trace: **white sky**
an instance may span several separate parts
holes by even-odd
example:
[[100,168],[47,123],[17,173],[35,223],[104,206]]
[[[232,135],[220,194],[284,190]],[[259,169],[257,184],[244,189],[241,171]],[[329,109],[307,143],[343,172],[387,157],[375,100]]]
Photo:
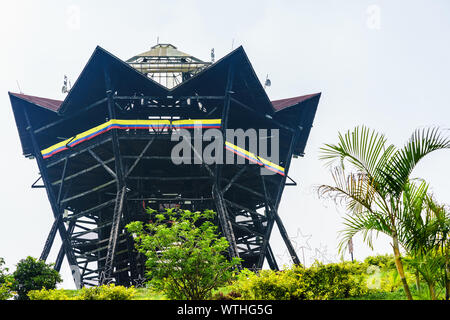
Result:
[[[289,173],[299,186],[285,188],[280,213],[289,235],[295,238],[299,231],[304,235],[311,235],[309,242],[312,250],[303,250],[307,264],[320,255],[315,249],[325,252],[330,260],[337,254],[337,232],[342,229],[341,210],[317,198],[313,186],[331,182],[330,174],[318,160],[318,150],[323,144],[337,142],[337,133],[364,124],[386,134],[390,142],[401,146],[416,127],[435,125],[450,128],[450,2],[446,0],[413,0],[281,1],[94,1],[37,1],[3,0],[0,6],[0,116],[2,123],[0,130],[2,154],[0,158],[1,181],[0,188],[0,254],[12,270],[19,260],[29,255],[39,257],[52,223],[52,213],[44,190],[29,188],[39,174],[36,163],[23,157],[7,91],[18,92],[17,80],[25,94],[62,99],[61,90],[64,73],[74,83],[97,44],[124,60],[149,49],[159,39],[160,43],[172,43],[181,50],[208,61],[211,48],[215,48],[216,60],[228,53],[233,46],[243,45],[261,82],[268,73],[273,85],[266,90],[272,100],[319,92],[322,96],[304,158],[294,159]],[[449,152],[441,150],[419,164],[413,174],[429,181],[438,200],[448,204],[450,191]],[[360,259],[373,254],[390,252],[389,240],[380,235],[373,252],[358,238],[354,240],[355,258]],[[275,255],[284,259],[285,247],[275,226],[271,242]],[[62,271],[64,288],[75,288],[65,259]],[[59,235],[48,260],[54,261],[60,244]],[[293,243],[301,244],[299,237]],[[301,249],[298,256],[303,260]]]

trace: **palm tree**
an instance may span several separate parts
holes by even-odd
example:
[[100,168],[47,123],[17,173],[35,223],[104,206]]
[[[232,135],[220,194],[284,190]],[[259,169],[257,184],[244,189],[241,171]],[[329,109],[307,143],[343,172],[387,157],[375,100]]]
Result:
[[442,279],[443,286],[446,290],[446,299],[448,299],[448,293],[449,285],[448,276],[449,254],[450,216],[444,205],[437,204],[432,195],[428,194],[428,185],[424,180],[419,185],[411,184],[405,189],[404,196],[404,209],[410,211],[403,214],[402,224],[404,237],[402,243],[411,257],[409,260],[410,264],[417,270],[416,277],[419,272],[428,285],[431,297],[434,301],[436,297],[435,283]]
[[382,233],[386,234],[392,238],[392,245],[396,267],[408,299],[412,300],[412,296],[406,279],[400,251],[401,240],[405,239],[405,230],[402,225],[403,215],[410,212],[404,208],[403,194],[410,184],[412,171],[420,160],[431,152],[442,149],[450,148],[450,137],[445,137],[438,128],[430,128],[416,130],[404,147],[399,149],[392,145],[388,145],[384,135],[362,126],[349,131],[345,135],[339,134],[339,144],[326,144],[321,150],[321,160],[326,160],[328,166],[332,167],[332,177],[335,185],[321,185],[318,189],[320,197],[329,197],[346,205],[348,212],[344,219],[345,229],[341,232],[340,251],[344,249],[350,239],[358,233],[362,233],[364,241],[373,249],[373,234]]
[[432,195],[428,193],[429,186],[423,179],[419,183],[412,181],[406,185],[403,194],[403,211],[400,223],[402,229],[400,242],[407,251],[409,256],[408,261],[416,270],[416,280],[419,284],[419,274],[422,275],[428,286],[431,298],[436,300],[436,292],[435,287],[436,283],[442,279],[443,287],[448,287],[447,282],[448,248],[449,239],[450,217],[445,207],[437,204]]

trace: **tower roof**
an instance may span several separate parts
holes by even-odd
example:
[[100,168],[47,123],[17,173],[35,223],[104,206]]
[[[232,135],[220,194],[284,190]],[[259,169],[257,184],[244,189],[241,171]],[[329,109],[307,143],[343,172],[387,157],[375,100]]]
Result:
[[[279,122],[292,127],[303,127],[295,148],[295,154],[302,155],[304,151],[320,97],[320,93],[273,101],[271,102],[259,80],[243,48],[239,47],[217,61],[209,67],[205,68],[177,86],[170,89],[160,84],[127,63],[121,60],[101,47],[97,47],[63,102],[55,100],[20,94],[10,93],[10,98],[20,135],[24,154],[31,155],[31,147],[27,132],[22,109],[26,108],[32,112],[31,116],[39,118],[39,124],[43,126],[59,119],[81,112],[85,108],[100,102],[105,98],[105,89],[104,71],[106,67],[111,77],[112,86],[121,96],[133,96],[137,94],[152,96],[188,96],[197,94],[201,96],[221,96],[226,88],[228,70],[232,64],[238,74],[233,84],[233,98],[254,109],[259,113],[271,116]],[[83,122],[70,122],[70,127],[67,123],[66,128],[89,125],[90,118],[86,118]]]
[[201,60],[181,51],[178,50],[174,45],[170,44],[158,44],[152,47],[151,46],[151,50],[145,52],[137,55],[126,61],[128,62],[132,62],[139,57],[189,57],[194,59],[198,61],[202,61]]
[[168,88],[172,88],[184,81],[190,78],[197,73],[210,65],[211,63],[203,61],[193,56],[180,51],[172,44],[157,44],[151,48],[151,50],[137,55],[131,58],[126,61],[130,66]]

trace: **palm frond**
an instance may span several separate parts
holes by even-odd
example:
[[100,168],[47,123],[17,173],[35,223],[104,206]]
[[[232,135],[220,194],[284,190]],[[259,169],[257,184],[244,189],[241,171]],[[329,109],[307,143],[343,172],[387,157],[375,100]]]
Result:
[[439,206],[428,192],[428,184],[423,180],[418,184],[413,181],[409,181],[404,187],[402,195],[402,206],[397,219],[399,238],[402,243],[408,250],[417,254],[423,254],[440,246],[443,242],[448,241],[450,220],[448,212],[446,212],[444,206]]
[[368,211],[364,211],[357,215],[351,214],[347,214],[344,218],[344,223],[345,228],[339,232],[340,236],[340,241],[338,246],[339,252],[343,252],[348,246],[348,241],[352,238],[357,234],[362,234],[364,242],[373,250],[373,237],[374,233],[383,233],[387,235],[391,235],[392,231],[390,227],[389,222],[386,217],[379,213],[377,214],[373,212]]
[[320,160],[327,160],[326,166],[336,165],[336,162],[339,162],[340,166],[344,168],[345,159],[359,171],[371,176],[375,176],[377,167],[380,163],[385,164],[388,160],[393,152],[394,146],[386,146],[387,141],[386,136],[364,126],[358,126],[351,131],[347,131],[343,136],[340,132],[338,138],[340,143],[336,144],[326,144],[321,149]]
[[365,174],[346,174],[345,170],[341,167],[336,167],[331,170],[331,174],[334,182],[334,186],[328,185],[322,185],[318,187],[318,193],[320,198],[326,198],[334,200],[336,204],[345,205],[347,209],[353,212],[358,212],[357,206],[365,208],[367,210],[371,210],[373,200],[375,191],[372,187],[370,181]]
[[430,128],[417,129],[403,148],[396,151],[387,167],[383,170],[383,174],[391,192],[396,196],[400,196],[404,186],[408,183],[411,173],[419,161],[431,152],[443,149],[450,149],[450,136],[446,135],[437,127]]
[[362,173],[348,173],[340,166],[331,169],[331,173],[334,183],[333,185],[322,185],[317,188],[319,198],[333,200],[336,204],[345,205],[347,210],[355,214],[366,210],[374,212],[382,212],[387,215],[390,211],[390,209],[385,202],[383,197],[378,191],[374,179]]

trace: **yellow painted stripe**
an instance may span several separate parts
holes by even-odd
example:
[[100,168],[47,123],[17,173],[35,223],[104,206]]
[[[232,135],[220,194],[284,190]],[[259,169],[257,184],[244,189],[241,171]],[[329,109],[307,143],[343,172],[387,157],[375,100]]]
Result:
[[191,119],[187,120],[178,120],[172,121],[173,126],[174,125],[193,124],[216,124],[220,125],[221,123],[221,119]]
[[67,144],[76,142],[76,141],[87,137],[108,127],[112,125],[126,125],[130,126],[137,125],[144,125],[149,126],[149,129],[152,129],[152,126],[156,126],[167,125],[167,129],[173,124],[215,124],[220,125],[221,121],[220,119],[210,119],[188,120],[179,120],[175,121],[165,120],[132,120],[116,119],[112,119],[105,123],[99,125],[95,127],[81,133],[73,137],[60,142],[48,147],[40,152],[44,155],[50,153],[53,151],[62,147],[66,147]]
[[253,153],[250,152],[231,143],[227,141],[224,143],[229,147],[246,155],[256,160],[256,159],[260,161],[264,164],[268,166],[272,167],[283,172],[284,172],[284,168],[280,166],[261,157],[257,156]]

